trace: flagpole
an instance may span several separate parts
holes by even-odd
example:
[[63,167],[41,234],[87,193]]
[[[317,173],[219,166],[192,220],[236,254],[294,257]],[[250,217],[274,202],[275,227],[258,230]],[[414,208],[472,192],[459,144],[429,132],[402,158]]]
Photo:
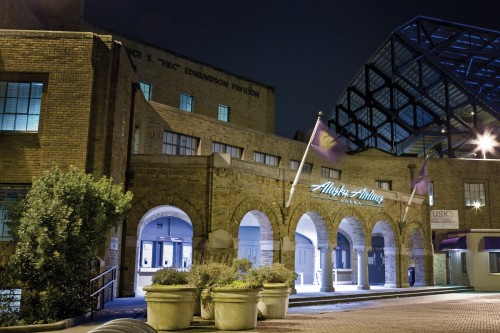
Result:
[[[407,205],[405,209],[405,211],[402,222],[404,223],[406,219],[408,211],[416,191],[418,182],[418,178],[414,186],[410,197],[408,201]],[[428,159],[429,155],[427,155],[426,157],[426,161]]]
[[299,179],[306,157],[308,153],[309,148],[315,136],[320,120],[320,119],[323,114],[324,113],[320,111],[318,115],[317,121],[314,128],[308,144],[305,151],[302,159],[298,169],[293,183],[290,192],[288,200],[286,203],[285,208],[288,208],[289,206],[294,193],[295,187]]

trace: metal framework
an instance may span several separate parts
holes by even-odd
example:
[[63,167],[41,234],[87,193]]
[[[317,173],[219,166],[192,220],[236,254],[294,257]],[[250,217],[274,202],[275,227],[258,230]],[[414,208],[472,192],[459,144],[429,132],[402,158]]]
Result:
[[425,17],[418,17],[393,32],[389,38],[364,66],[342,94],[327,121],[339,137],[344,137],[350,151],[355,152],[370,148],[375,148],[397,155],[423,156],[432,152],[437,157],[474,157],[473,153],[477,146],[471,141],[487,129],[500,137],[500,33],[493,31],[447,22]]

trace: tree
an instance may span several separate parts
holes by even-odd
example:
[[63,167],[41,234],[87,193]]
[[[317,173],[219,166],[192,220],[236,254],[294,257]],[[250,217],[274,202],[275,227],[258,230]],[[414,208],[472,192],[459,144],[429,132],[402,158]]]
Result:
[[97,274],[95,264],[99,249],[106,240],[106,235],[110,228],[119,224],[131,205],[132,196],[130,192],[124,193],[123,186],[113,184],[112,179],[104,177],[97,181],[91,176],[71,166],[65,174],[56,166],[42,174],[38,180],[34,180],[32,187],[24,199],[19,201],[12,209],[10,227],[15,249],[11,259],[11,270],[13,277],[19,281],[23,290],[21,316],[32,321],[38,321],[50,318],[55,320],[84,314],[90,309],[89,292],[89,280]]

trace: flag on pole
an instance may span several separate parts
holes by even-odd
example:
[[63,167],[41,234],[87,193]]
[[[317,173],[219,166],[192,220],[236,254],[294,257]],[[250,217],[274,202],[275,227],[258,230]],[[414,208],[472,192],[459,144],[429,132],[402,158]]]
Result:
[[427,171],[427,163],[428,159],[426,158],[418,176],[416,180],[415,181],[414,187],[416,188],[416,193],[420,194],[421,195],[426,194],[428,191],[428,183],[429,181]]
[[345,150],[344,145],[333,136],[330,132],[328,127],[321,121],[319,121],[318,126],[311,143],[311,148],[317,152],[326,159],[332,162],[338,160]]

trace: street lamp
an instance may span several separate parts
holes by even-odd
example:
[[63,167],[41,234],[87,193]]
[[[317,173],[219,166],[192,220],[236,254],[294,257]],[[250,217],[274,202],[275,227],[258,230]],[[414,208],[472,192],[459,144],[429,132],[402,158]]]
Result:
[[477,138],[472,142],[478,146],[475,150],[476,151],[480,149],[483,155],[483,159],[486,159],[486,152],[494,153],[496,145],[497,147],[499,143],[495,140],[496,136],[492,134],[489,130],[485,130],[485,131],[482,135],[478,134]]

